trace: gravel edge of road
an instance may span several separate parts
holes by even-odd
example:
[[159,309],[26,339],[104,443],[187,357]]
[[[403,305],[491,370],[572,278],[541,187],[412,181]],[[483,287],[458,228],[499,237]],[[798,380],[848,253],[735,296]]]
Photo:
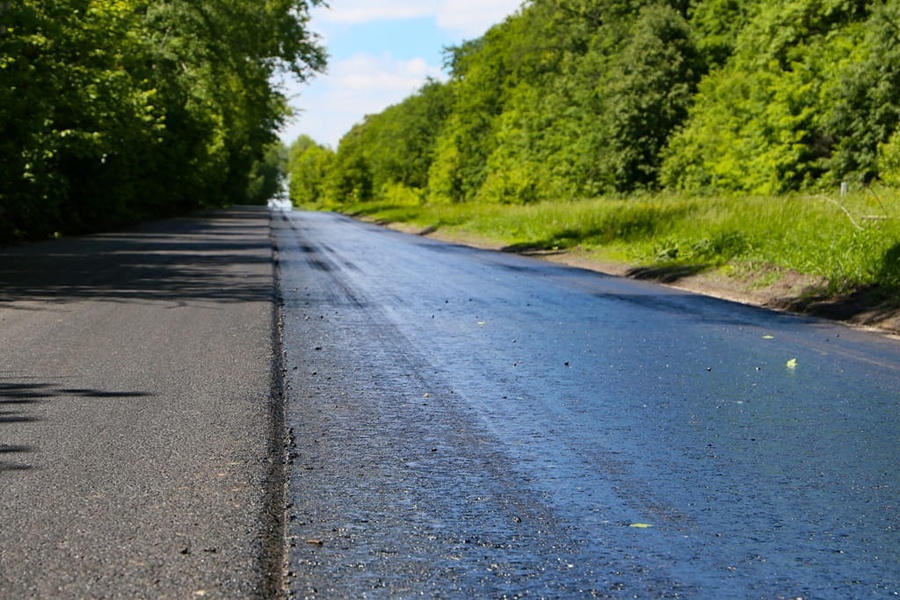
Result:
[[270,432],[268,441],[269,467],[266,478],[268,485],[265,509],[266,542],[263,549],[262,564],[264,575],[262,597],[273,599],[286,598],[287,541],[286,528],[287,493],[288,473],[287,438],[285,416],[284,348],[283,339],[283,299],[278,248],[272,224],[275,213],[269,212],[269,241],[271,246],[272,286],[271,336],[272,352],[272,362],[270,376]]

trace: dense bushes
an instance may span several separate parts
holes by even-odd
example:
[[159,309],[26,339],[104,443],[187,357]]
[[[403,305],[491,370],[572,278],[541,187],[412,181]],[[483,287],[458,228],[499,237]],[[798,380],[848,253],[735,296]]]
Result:
[[0,5],[0,243],[97,229],[140,219],[247,200],[248,190],[258,195],[263,191],[249,182],[252,168],[275,137],[274,132],[288,113],[284,99],[269,81],[276,69],[291,70],[302,79],[323,66],[324,54],[306,30],[307,8],[319,0],[276,0],[267,2],[211,0],[24,0]]
[[[700,192],[727,191],[771,194],[836,186],[842,181],[866,184],[878,178],[891,185],[900,181],[900,0],[693,0],[532,0],[482,37],[446,51],[450,77],[446,83],[431,82],[407,100],[359,123],[342,140],[336,152],[314,145],[317,187],[294,197],[297,202],[322,204],[384,199],[387,194],[431,202],[530,203],[667,188]],[[294,187],[299,190],[308,174],[294,172]]]

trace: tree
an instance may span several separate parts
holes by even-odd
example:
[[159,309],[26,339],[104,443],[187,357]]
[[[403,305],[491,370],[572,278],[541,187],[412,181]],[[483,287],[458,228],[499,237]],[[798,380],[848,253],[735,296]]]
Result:
[[276,70],[289,71],[302,80],[323,67],[326,55],[306,28],[309,7],[320,0],[270,0],[263,3],[246,0],[23,0],[2,4],[4,29],[0,30],[0,206],[0,241],[43,237],[54,232],[76,233],[208,206],[245,201],[252,167],[262,156],[287,114],[285,98],[269,81]]
[[[121,194],[109,194],[102,185],[106,178],[121,179],[113,163],[118,153],[146,142],[159,122],[151,106],[152,91],[135,80],[128,71],[140,43],[128,33],[138,20],[133,6],[126,2],[95,3],[60,0],[39,3],[25,0],[9,9],[9,24],[0,38],[2,69],[0,124],[6,134],[0,148],[4,170],[0,190],[2,210],[1,239],[46,235],[58,230],[79,230],[89,223],[104,225],[122,216],[130,189]],[[107,213],[95,210],[96,204],[106,203]]]
[[356,203],[371,200],[373,196],[373,188],[372,171],[367,155],[369,151],[377,151],[377,149],[368,148],[366,144],[367,123],[372,118],[368,115],[363,122],[354,126],[341,140],[326,183],[326,198],[337,203]]
[[[835,184],[838,180],[900,180],[900,66],[900,0],[749,0],[530,0],[516,13],[481,36],[445,51],[450,79],[361,122],[340,142],[331,190],[355,201],[379,198],[400,187],[432,202],[479,202],[520,203],[624,193],[645,189],[725,190],[771,194]],[[424,106],[440,107],[440,118],[422,119]]]
[[604,91],[606,98],[604,111],[609,121],[609,146],[601,160],[617,190],[623,191],[656,186],[662,151],[672,131],[685,120],[700,78],[706,68],[694,46],[688,22],[676,11],[664,4],[642,8],[633,26],[628,41],[615,56]]
[[894,168],[887,157],[893,152],[896,157],[898,122],[900,118],[900,2],[894,1],[874,3],[871,14],[863,27],[853,30],[858,34],[847,40],[846,61],[834,79],[834,83],[826,99],[830,108],[823,122],[823,136],[830,144],[824,162],[831,175],[830,182],[849,179],[868,182],[877,177],[890,179]]
[[327,193],[327,182],[331,172],[334,155],[333,151],[316,143],[313,139],[303,134],[290,146],[288,161],[289,187],[289,195],[293,204],[297,206],[312,206],[323,205],[328,202]]
[[[771,194],[818,185],[840,173],[831,157],[836,146],[842,143],[835,134],[832,115],[836,84],[859,64],[856,56],[868,13],[864,3],[839,0],[793,0],[782,3],[764,3],[737,38],[734,54],[724,67],[714,71],[702,82],[687,124],[670,142],[662,169],[663,185],[694,190],[708,188]],[[869,143],[873,157],[876,144]]]
[[264,205],[284,189],[288,174],[288,150],[281,141],[276,141],[266,148],[262,159],[256,161],[250,173],[246,196],[248,204]]

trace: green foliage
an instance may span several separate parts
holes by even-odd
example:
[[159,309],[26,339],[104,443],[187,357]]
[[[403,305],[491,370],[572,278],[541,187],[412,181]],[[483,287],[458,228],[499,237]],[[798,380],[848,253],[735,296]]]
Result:
[[[334,191],[348,198],[379,197],[385,184],[398,181],[409,187],[425,190],[427,202],[455,202],[528,203],[655,186],[661,151],[673,129],[685,119],[696,85],[706,68],[693,40],[685,2],[566,0],[532,0],[515,15],[490,29],[483,37],[447,50],[447,64],[452,72],[447,84],[434,84],[441,92],[441,111],[435,111],[426,135],[413,135],[398,123],[417,121],[417,105],[411,99],[368,118],[348,135],[355,139],[338,149]],[[414,159],[394,150],[405,146],[405,140],[418,140]],[[358,185],[366,177],[372,177],[368,189]],[[339,173],[345,164],[350,172]]]
[[870,16],[860,28],[847,51],[848,59],[844,67],[836,75],[830,100],[832,105],[824,124],[825,134],[832,143],[832,150],[825,163],[833,175],[832,179],[847,179],[868,182],[878,177],[891,178],[889,173],[881,174],[879,168],[879,146],[890,144],[890,139],[896,139],[897,125],[900,118],[900,2],[892,1],[873,3]]
[[715,195],[710,196],[658,193],[616,199],[607,197],[595,200],[506,205],[474,203],[430,204],[372,201],[343,207],[350,214],[364,214],[380,221],[410,223],[425,229],[479,236],[497,247],[523,251],[573,249],[606,262],[616,262],[682,272],[721,268],[723,274],[771,274],[768,284],[789,270],[819,279],[834,293],[873,286],[896,297],[900,282],[900,192],[880,187],[877,196],[865,189],[837,198],[822,195],[792,194],[780,197]]
[[297,206],[314,207],[327,205],[326,190],[326,182],[331,169],[331,164],[334,159],[334,152],[328,148],[318,145],[308,136],[301,136],[290,147],[288,157],[289,196],[293,204]]
[[900,187],[900,129],[896,129],[886,143],[879,144],[877,149],[878,171],[885,183],[896,187]]
[[[369,115],[342,138],[336,153],[327,160],[321,158],[323,149],[314,149],[316,160],[308,157],[304,163],[303,174],[294,176],[297,191],[291,193],[296,202],[303,204],[322,201],[333,203],[364,201],[383,196],[389,190],[396,190],[398,186],[423,193],[429,182],[429,175],[434,154],[433,148],[448,113],[451,100],[450,90],[444,83],[428,80],[416,94],[376,115]],[[306,136],[302,136],[296,143],[298,151],[316,144]],[[327,175],[313,175],[320,168],[327,170]],[[304,182],[308,182],[316,189],[304,189]],[[312,167],[310,162],[316,162],[320,167]]]
[[368,157],[368,151],[375,152],[376,148],[368,148],[365,142],[368,120],[366,122],[356,125],[341,140],[327,182],[326,196],[339,202],[358,202],[372,199],[373,183],[372,171]]
[[490,29],[480,40],[467,43],[453,51],[454,78],[450,84],[453,95],[452,110],[436,143],[436,153],[430,176],[432,198],[437,201],[457,202],[474,199],[487,174],[486,163],[495,143],[494,128],[497,117],[502,113],[506,80],[510,69],[510,49],[503,34],[505,24]]
[[367,161],[370,167],[372,178],[371,187],[376,194],[387,186],[397,183],[410,188],[424,189],[428,183],[428,173],[432,160],[432,150],[442,124],[449,112],[450,96],[448,86],[430,79],[419,91],[402,102],[366,119],[364,135]]
[[249,178],[246,194],[247,204],[264,205],[283,190],[288,171],[288,149],[280,142],[275,142],[266,147],[262,158],[254,162]]
[[609,178],[620,192],[642,187],[653,187],[656,183],[661,151],[665,147],[671,131],[685,119],[698,81],[704,68],[694,47],[689,26],[682,16],[668,6],[652,6],[642,9],[638,14],[627,42],[614,58],[606,87],[605,114],[609,124],[609,140],[602,159]]
[[[440,204],[474,202],[501,205],[532,204],[661,189],[711,193],[734,192],[767,195],[834,188],[840,183],[900,182],[900,26],[900,0],[530,0],[517,12],[479,38],[446,50],[447,83],[432,82],[411,98],[361,122],[343,139],[327,176],[329,200],[334,203],[380,200],[399,189],[410,190],[425,203]],[[711,238],[696,248],[718,247],[720,240]]]
[[[135,84],[124,68],[135,52],[137,41],[125,35],[137,18],[133,8],[122,2],[100,4],[65,2],[37,3],[25,1],[5,9],[8,25],[0,37],[0,77],[0,121],[4,134],[0,148],[3,171],[0,183],[0,242],[33,234],[44,235],[57,230],[65,219],[77,227],[98,217],[87,188],[97,188],[105,177],[119,177],[114,170],[116,153],[133,142],[141,142],[158,121],[152,107],[152,91]],[[120,198],[110,198],[109,212],[114,215],[122,212]],[[85,212],[72,214],[72,203],[88,201]]]
[[897,124],[898,71],[896,67],[898,44],[896,18],[900,5],[896,2],[868,3],[839,0],[793,0],[789,2],[762,2],[735,40],[733,57],[701,83],[688,123],[670,142],[660,180],[666,186],[692,190],[719,189],[769,194],[834,185],[841,180],[871,181],[878,176],[878,147],[888,141]]
[[24,0],[2,4],[0,36],[0,203],[0,243],[111,227],[127,222],[182,212],[200,206],[214,206],[248,200],[251,174],[287,113],[284,97],[269,82],[276,69],[291,71],[303,79],[323,67],[324,53],[306,30],[308,6],[319,0],[275,0],[268,2],[212,0],[105,0]]
[[746,26],[760,4],[760,0],[694,0],[690,10],[690,19],[698,39],[698,48],[705,58],[709,67],[719,67],[725,64],[733,53],[741,30]]

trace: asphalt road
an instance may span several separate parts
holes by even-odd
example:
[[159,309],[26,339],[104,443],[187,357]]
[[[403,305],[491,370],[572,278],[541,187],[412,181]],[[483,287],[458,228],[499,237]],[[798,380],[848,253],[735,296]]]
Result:
[[271,598],[280,586],[283,500],[280,461],[270,461],[281,449],[278,394],[273,394],[274,286],[268,210],[261,208],[221,212],[204,217],[163,221],[132,232],[29,245],[0,251],[0,598],[12,600],[31,598]]
[[889,338],[501,253],[480,251],[391,232],[335,215],[239,209],[152,224],[135,231],[0,250],[0,599],[43,598],[358,597],[891,598],[900,591],[898,443],[900,439],[900,343]]
[[900,594],[900,343],[886,337],[516,256],[461,247],[396,233],[335,215],[297,212],[278,215],[273,223],[280,272],[289,447],[287,584],[291,597],[610,598],[887,598]]

